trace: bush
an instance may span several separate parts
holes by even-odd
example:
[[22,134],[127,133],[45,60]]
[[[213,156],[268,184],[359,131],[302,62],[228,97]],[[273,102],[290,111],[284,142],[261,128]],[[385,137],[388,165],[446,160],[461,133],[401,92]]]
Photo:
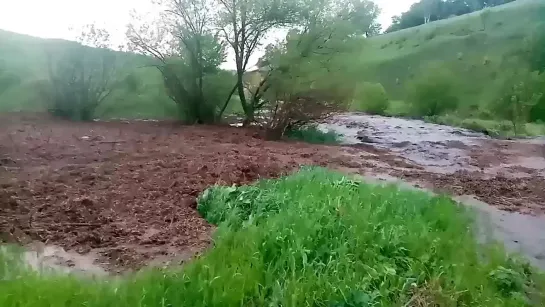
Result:
[[526,69],[518,69],[506,73],[504,77],[499,84],[499,91],[498,96],[493,102],[492,109],[496,110],[497,114],[506,120],[509,120],[512,124],[515,135],[524,134],[524,124],[529,121],[532,110],[537,106],[544,96],[543,77],[536,72],[531,72]]
[[[116,53],[109,49],[109,34],[104,30],[98,29],[93,26],[88,26],[79,39],[79,43],[69,43],[59,46],[53,43],[47,49],[47,53],[50,87],[49,94],[46,98],[50,106],[49,111],[54,115],[73,120],[81,120],[85,121],[92,120],[96,109],[111,93],[116,64]],[[86,44],[95,48],[84,46]]]
[[339,141],[339,135],[333,131],[329,131],[325,132],[319,129],[314,125],[293,129],[288,130],[285,134],[289,139],[297,140],[309,143],[316,144],[337,144]]
[[364,83],[356,93],[356,99],[353,103],[353,108],[357,111],[365,112],[370,114],[383,115],[388,107],[389,101],[385,90],[383,86],[379,83]]
[[408,100],[411,104],[414,115],[419,116],[431,116],[440,115],[457,108],[459,101],[455,88],[455,79],[449,71],[438,67],[433,67],[424,71],[414,80],[408,84],[407,95]]
[[0,95],[11,87],[19,85],[21,82],[21,78],[18,76],[9,72],[4,68],[3,69],[0,65]]
[[541,73],[545,72],[545,23],[543,23],[538,26],[536,30],[530,37],[527,41],[525,47],[523,51],[523,57],[529,66],[531,71],[537,71]]

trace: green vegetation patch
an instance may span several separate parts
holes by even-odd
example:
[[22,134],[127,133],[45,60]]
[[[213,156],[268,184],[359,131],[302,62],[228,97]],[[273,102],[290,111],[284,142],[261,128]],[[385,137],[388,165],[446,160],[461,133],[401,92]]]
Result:
[[310,125],[305,127],[301,127],[297,129],[292,129],[288,130],[285,134],[288,139],[296,140],[305,142],[313,144],[330,144],[328,145],[338,144],[341,136],[333,131],[323,131],[319,129],[316,125]]
[[252,186],[232,187],[212,187],[200,196],[198,210],[209,221],[218,225],[213,248],[178,271],[149,271],[119,280],[79,280],[64,276],[41,276],[25,271],[16,271],[2,261],[0,289],[0,306],[513,306],[524,306],[543,301],[538,295],[545,287],[542,277],[517,261],[507,258],[501,250],[479,250],[472,234],[468,212],[447,197],[434,197],[419,191],[403,191],[394,186],[376,186],[362,183],[323,169],[306,169],[282,179],[261,181]]

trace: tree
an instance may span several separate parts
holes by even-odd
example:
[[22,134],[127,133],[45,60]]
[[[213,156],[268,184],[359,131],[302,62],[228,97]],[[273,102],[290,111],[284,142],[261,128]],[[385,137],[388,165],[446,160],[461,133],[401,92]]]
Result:
[[[255,120],[254,112],[263,106],[262,96],[267,92],[271,85],[265,81],[271,73],[264,73],[264,79],[253,92],[248,92],[245,88],[244,76],[247,70],[250,58],[255,52],[263,40],[271,30],[287,27],[295,29],[303,29],[307,31],[309,26],[320,26],[325,19],[335,17],[334,14],[339,13],[338,19],[344,18],[355,27],[357,22],[361,30],[360,35],[373,35],[380,31],[375,19],[378,9],[372,2],[359,0],[342,1],[332,0],[277,0],[273,1],[259,0],[218,0],[222,8],[219,14],[218,23],[224,38],[231,47],[235,56],[238,94],[242,108],[246,114],[245,125]],[[374,18],[367,18],[370,13]]]
[[79,43],[70,43],[66,45],[51,44],[47,49],[49,80],[51,84],[47,97],[50,101],[50,112],[55,115],[74,120],[92,120],[96,108],[111,94],[113,87],[113,79],[116,67],[116,53],[109,49],[110,45],[109,34],[106,30],[98,28],[93,25],[87,25],[77,39]]
[[156,67],[161,73],[167,94],[179,107],[181,120],[187,123],[205,123],[217,121],[225,107],[220,107],[217,95],[207,95],[206,92],[212,89],[204,83],[211,79],[218,80],[215,75],[219,73],[219,65],[224,62],[226,56],[225,47],[219,40],[213,29],[213,0],[161,0],[158,4],[165,8],[159,21],[148,23],[144,22],[138,28],[133,24],[128,27],[127,35],[132,49],[153,57],[154,61],[151,66]]
[[245,124],[248,124],[254,120],[254,113],[257,107],[254,102],[248,99],[245,91],[244,80],[244,75],[247,70],[250,59],[260,45],[262,41],[271,30],[280,28],[292,24],[296,21],[296,17],[298,10],[298,2],[293,0],[217,0],[220,7],[217,17],[217,25],[221,29],[222,37],[232,49],[235,57],[236,71],[236,86],[241,105],[246,117]]
[[494,107],[505,119],[509,120],[512,124],[515,135],[519,135],[522,131],[520,126],[528,122],[531,109],[539,102],[543,95],[544,91],[542,77],[536,72],[531,72],[526,69],[520,69],[508,73],[501,86],[502,90],[501,94]]
[[354,64],[353,60],[357,58],[355,54],[361,50],[364,36],[371,26],[378,13],[376,6],[368,1],[350,1],[349,3],[333,0],[329,1],[309,1],[305,3],[306,7],[300,27],[289,32],[285,41],[267,47],[266,59],[260,63],[267,63],[266,72],[262,80],[253,91],[254,102],[257,106],[266,108],[266,120],[267,136],[272,139],[280,138],[287,130],[296,128],[309,122],[346,108],[353,96],[356,79],[347,73]]

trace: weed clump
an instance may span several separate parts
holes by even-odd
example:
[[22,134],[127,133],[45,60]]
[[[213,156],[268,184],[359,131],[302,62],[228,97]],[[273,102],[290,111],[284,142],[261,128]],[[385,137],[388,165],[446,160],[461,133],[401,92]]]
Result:
[[423,71],[415,80],[408,84],[407,95],[409,102],[411,103],[414,115],[421,116],[433,116],[440,115],[457,108],[459,101],[455,87],[455,79],[449,71],[440,67],[431,66]]
[[368,83],[366,82],[360,87],[356,93],[355,101],[353,103],[352,108],[358,111],[365,112],[370,114],[379,115],[384,115],[389,105],[389,100],[385,90],[383,86],[379,83]]
[[306,126],[293,129],[288,129],[284,135],[289,139],[301,141],[313,144],[338,144],[341,136],[333,131],[323,131],[319,129],[316,125],[310,125]]

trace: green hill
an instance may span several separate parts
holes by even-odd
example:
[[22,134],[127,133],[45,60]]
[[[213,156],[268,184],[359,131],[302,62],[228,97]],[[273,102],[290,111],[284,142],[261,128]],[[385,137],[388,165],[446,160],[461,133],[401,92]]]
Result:
[[[382,83],[390,99],[395,102],[390,108],[393,115],[402,115],[406,105],[406,84],[415,78],[432,62],[449,69],[456,78],[456,87],[462,103],[459,113],[480,116],[473,112],[481,104],[489,100],[497,89],[496,82],[506,68],[505,61],[521,49],[529,35],[545,20],[545,0],[519,0],[508,4],[379,36],[371,38],[360,59],[354,59],[361,67],[361,80]],[[40,89],[47,75],[45,47],[53,45],[57,48],[75,43],[61,40],[47,40],[0,30],[0,71],[4,70],[4,76],[0,78],[0,111],[46,109],[41,99]],[[128,80],[129,86],[120,85],[100,108],[97,115],[101,117],[152,117],[159,118],[172,116],[176,111],[175,105],[165,96],[158,72],[151,68],[141,68],[146,61],[138,55],[127,53],[120,55],[123,60],[123,67],[117,76],[120,81]]]
[[545,21],[545,0],[520,0],[507,4],[460,16],[434,22],[424,25],[378,36],[370,40],[369,48],[363,52],[363,60],[368,66],[366,78],[383,84],[392,99],[404,99],[404,83],[415,77],[426,64],[436,61],[449,68],[459,79],[464,100],[479,101],[486,92],[488,86],[501,71],[502,61],[513,53],[519,51],[531,33],[535,32],[539,25]]
[[[44,39],[0,30],[0,111],[39,111],[48,108],[41,97],[48,75],[47,54],[46,50],[61,50],[77,43],[69,41],[54,39]],[[99,108],[97,115],[104,118],[114,117],[133,118],[161,118],[174,116],[176,108],[163,91],[160,75],[154,68],[143,67],[146,62],[144,57],[130,53],[116,52],[118,55],[116,64],[121,67],[116,76],[116,85],[115,89],[106,101]],[[91,52],[96,52],[93,48],[89,48]]]

